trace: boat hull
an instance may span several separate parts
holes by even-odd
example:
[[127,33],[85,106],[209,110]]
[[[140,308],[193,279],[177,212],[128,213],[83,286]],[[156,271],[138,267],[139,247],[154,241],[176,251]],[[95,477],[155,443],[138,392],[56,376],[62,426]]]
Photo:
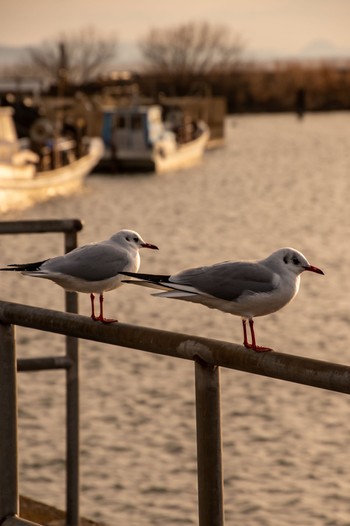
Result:
[[114,156],[107,151],[104,158],[100,161],[95,171],[102,171],[107,170],[111,173],[132,172],[138,173],[143,172],[159,174],[186,169],[201,162],[207,146],[210,135],[209,127],[204,123],[200,123],[199,132],[197,137],[186,143],[180,144],[173,148],[168,150],[163,148],[162,144],[155,144],[153,149],[146,149],[133,152],[120,148]]
[[167,172],[185,169],[200,163],[204,154],[206,146],[210,135],[209,128],[202,122],[199,136],[191,141],[181,145],[173,152],[171,152],[168,156],[156,151],[154,155],[154,164],[156,173],[165,173]]
[[[35,203],[49,199],[58,196],[65,196],[80,190],[86,177],[98,163],[103,154],[103,144],[101,139],[97,138],[91,138],[90,143],[89,150],[87,154],[78,159],[73,161],[67,165],[54,169],[48,171],[38,172],[28,169],[28,165],[20,166],[12,166],[8,164],[0,163],[0,212],[5,212],[12,209],[16,209],[25,208]],[[13,176],[9,177],[11,170]]]

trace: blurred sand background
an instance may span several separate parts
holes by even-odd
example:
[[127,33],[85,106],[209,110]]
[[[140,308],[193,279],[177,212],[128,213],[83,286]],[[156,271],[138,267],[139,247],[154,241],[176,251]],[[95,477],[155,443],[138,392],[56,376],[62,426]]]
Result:
[[[123,227],[136,229],[146,241],[157,244],[161,250],[141,252],[142,271],[168,273],[187,267],[227,260],[263,258],[281,246],[291,246],[303,252],[310,262],[324,270],[325,276],[303,274],[300,292],[295,301],[284,310],[255,322],[258,343],[286,352],[339,363],[350,364],[350,277],[349,273],[350,251],[350,115],[345,113],[307,115],[301,122],[293,115],[228,117],[226,147],[206,154],[203,164],[188,171],[163,175],[90,176],[82,194],[43,203],[25,211],[6,214],[1,219],[25,219],[78,217],[86,222],[78,243],[102,240]],[[197,524],[197,494],[193,364],[173,359],[81,341],[81,513],[110,525],[123,524],[134,526]],[[233,371],[222,370],[222,417],[224,460],[226,523],[253,526],[309,525],[350,526],[349,420],[350,400],[342,395]],[[19,376],[20,446],[20,493],[64,508],[64,373],[42,372]],[[127,322],[236,342],[242,342],[240,318],[185,303],[152,297],[147,289],[126,286],[106,295],[105,315]],[[12,274],[1,275],[1,299],[61,310],[65,307],[63,291],[53,283]],[[63,239],[58,235],[2,236],[0,264],[40,260],[63,252]],[[18,356],[23,357],[63,353],[63,337],[17,328]],[[90,315],[89,296],[80,295],[80,313]]]

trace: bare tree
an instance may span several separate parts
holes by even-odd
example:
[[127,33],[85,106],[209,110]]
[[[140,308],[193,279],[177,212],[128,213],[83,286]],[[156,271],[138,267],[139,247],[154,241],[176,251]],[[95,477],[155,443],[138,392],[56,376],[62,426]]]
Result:
[[178,76],[185,75],[207,74],[216,71],[230,70],[236,65],[244,48],[243,39],[237,34],[233,34],[227,26],[214,26],[204,22],[191,22],[167,29],[153,29],[139,41],[140,50],[144,60],[147,71],[154,73],[170,74]]
[[88,27],[77,33],[71,34],[63,34],[50,41],[43,42],[41,46],[28,49],[28,68],[34,74],[38,74],[47,77],[51,80],[58,81],[64,78],[66,82],[77,83],[86,82],[92,80],[105,71],[110,62],[115,58],[117,47],[117,39],[115,36],[103,37],[98,34],[92,27]]

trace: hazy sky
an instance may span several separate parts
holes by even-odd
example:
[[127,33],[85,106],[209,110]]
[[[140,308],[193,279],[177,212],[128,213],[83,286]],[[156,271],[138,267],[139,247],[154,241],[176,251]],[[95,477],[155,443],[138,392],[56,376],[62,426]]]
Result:
[[46,0],[1,0],[0,16],[0,44],[13,46],[34,45],[63,33],[77,32],[84,27],[93,26],[100,32],[108,34],[115,33],[120,41],[127,42],[135,41],[152,27],[169,27],[188,21],[208,21],[213,24],[226,24],[245,39],[247,52],[256,53],[272,52],[274,54],[298,55],[304,48],[314,41],[326,41],[340,52],[347,50],[350,57],[350,0],[199,0],[195,1],[183,0]]

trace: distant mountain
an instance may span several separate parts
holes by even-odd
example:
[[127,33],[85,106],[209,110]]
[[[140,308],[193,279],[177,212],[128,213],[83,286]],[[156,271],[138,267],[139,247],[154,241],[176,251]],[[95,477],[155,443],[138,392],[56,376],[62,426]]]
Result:
[[[247,49],[244,54],[244,58],[262,61],[274,59],[295,59],[299,60],[308,59],[317,59],[350,58],[350,48],[339,48],[330,41],[323,39],[310,41],[297,52],[293,53],[285,53],[270,49]],[[134,68],[142,63],[142,58],[137,43],[133,42],[123,41],[119,43],[117,55],[112,66],[118,69],[123,68]],[[24,59],[26,55],[26,47],[20,47],[8,46],[0,44],[0,67],[13,65]]]
[[[129,67],[131,68],[140,63],[141,57],[137,44],[132,42],[121,42],[113,65],[118,68],[122,67],[125,68]],[[27,47],[18,47],[8,46],[0,44],[0,67],[9,66],[21,62],[26,56],[26,51]]]
[[0,66],[4,66],[11,65],[15,63],[20,62],[25,56],[26,51],[26,47],[15,47],[3,45],[0,44]]
[[128,42],[120,42],[118,48],[118,53],[117,55],[118,63],[126,67],[131,66],[129,67],[133,67],[141,63],[142,58],[137,43],[133,42]]
[[325,39],[319,39],[311,41],[302,48],[298,54],[303,58],[317,59],[322,58],[326,59],[333,58],[339,58],[350,57],[350,48],[342,48],[338,47],[331,42]]

